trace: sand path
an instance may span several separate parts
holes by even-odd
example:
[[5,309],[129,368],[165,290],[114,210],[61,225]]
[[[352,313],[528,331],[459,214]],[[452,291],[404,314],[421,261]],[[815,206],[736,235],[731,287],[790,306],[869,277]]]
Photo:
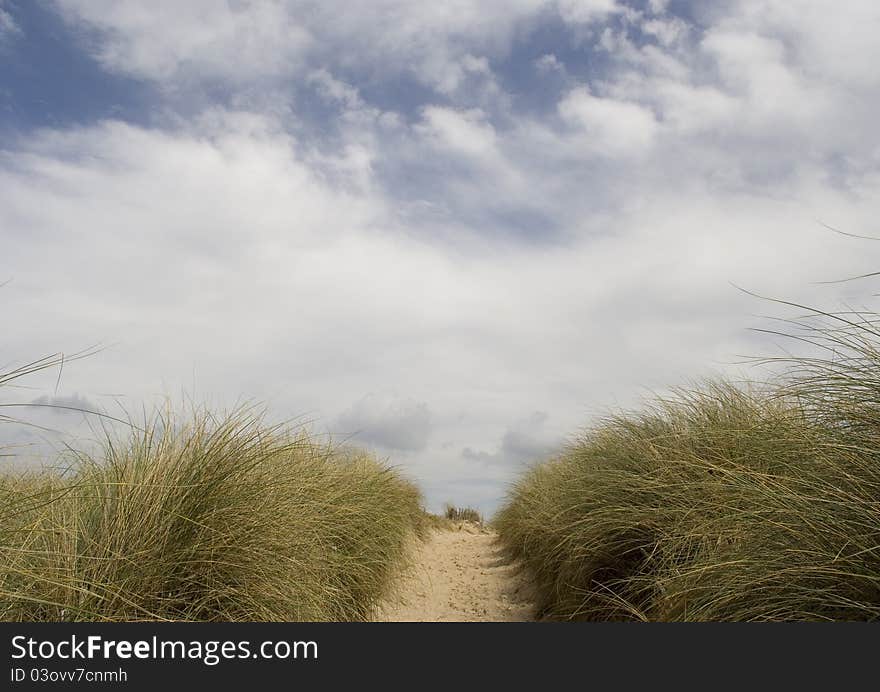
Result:
[[380,609],[377,620],[429,622],[448,621],[524,621],[532,619],[533,606],[528,599],[526,582],[516,569],[505,562],[496,543],[494,532],[463,522],[450,530],[434,530],[426,540],[415,545],[413,549],[413,564],[407,576],[401,582],[398,591]]

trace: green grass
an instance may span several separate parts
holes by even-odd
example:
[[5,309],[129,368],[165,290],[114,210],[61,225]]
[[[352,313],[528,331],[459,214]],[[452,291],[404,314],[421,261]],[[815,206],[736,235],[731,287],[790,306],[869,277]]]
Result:
[[407,540],[424,523],[419,491],[395,471],[362,452],[335,449],[302,433],[267,426],[250,410],[241,410],[220,419],[200,411],[185,421],[162,415],[124,440],[108,439],[104,453],[95,457],[79,453],[67,475],[4,476],[0,481],[0,620],[24,621],[71,620],[106,621],[158,620],[237,621],[367,620],[404,563]]
[[826,315],[831,326],[809,328],[807,337],[829,355],[792,361],[787,378],[772,387],[739,388],[726,384],[708,384],[641,411],[612,417],[587,431],[555,459],[534,467],[518,481],[494,523],[506,548],[534,576],[541,614],[552,620],[880,620],[880,352],[874,322]]

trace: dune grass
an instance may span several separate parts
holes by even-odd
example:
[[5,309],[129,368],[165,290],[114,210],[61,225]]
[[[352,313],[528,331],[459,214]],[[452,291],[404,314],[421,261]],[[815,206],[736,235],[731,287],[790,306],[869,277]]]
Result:
[[265,425],[257,414],[244,408],[220,419],[201,411],[184,421],[161,415],[123,440],[109,439],[101,456],[77,455],[70,472],[62,475],[7,476],[0,479],[0,619],[8,621],[84,620],[93,621],[169,620],[208,621],[366,620],[403,564],[407,539],[424,521],[419,492],[413,485],[366,453],[331,448],[302,433]]
[[740,387],[715,383],[680,393],[643,411],[611,417],[586,432],[555,459],[531,468],[516,484],[494,523],[506,548],[533,574],[542,615],[553,620],[880,620],[880,352],[875,320],[827,316],[830,326],[809,328],[807,338],[827,354],[793,360],[787,377],[772,387]]
[[480,525],[483,525],[483,517],[479,511],[471,507],[461,507],[451,504],[447,504],[444,508],[443,517],[452,522],[469,522]]

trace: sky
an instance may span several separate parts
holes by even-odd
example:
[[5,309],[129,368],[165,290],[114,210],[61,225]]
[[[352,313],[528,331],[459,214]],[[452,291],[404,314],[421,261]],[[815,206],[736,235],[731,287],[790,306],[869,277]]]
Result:
[[[220,410],[259,401],[272,419],[298,420],[319,434],[370,448],[419,482],[432,509],[450,501],[492,512],[523,467],[554,452],[605,414],[704,377],[760,377],[744,358],[780,353],[787,345],[753,330],[768,316],[792,316],[747,292],[827,308],[872,307],[872,286],[866,281],[825,283],[877,270],[877,245],[831,231],[879,237],[880,199],[880,4],[873,1],[497,0],[322,2],[295,0],[0,0],[0,284],[0,366],[13,367],[50,353],[100,346],[99,353],[2,391],[4,401],[136,413],[165,399],[202,402]],[[89,424],[79,412],[32,407],[17,414],[74,440]],[[57,433],[0,423],[0,442],[13,444],[20,459]]]

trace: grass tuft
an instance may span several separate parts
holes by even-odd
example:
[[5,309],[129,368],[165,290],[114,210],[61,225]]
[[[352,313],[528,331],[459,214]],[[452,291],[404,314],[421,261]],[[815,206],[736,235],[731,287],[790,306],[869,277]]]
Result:
[[483,525],[483,517],[479,511],[470,507],[465,507],[461,508],[451,504],[447,504],[444,509],[443,517],[448,520],[454,522],[469,522],[480,525]]
[[102,456],[79,455],[69,475],[6,476],[0,479],[0,619],[8,621],[80,620],[97,621],[167,620],[238,621],[367,620],[401,567],[408,537],[423,521],[419,491],[410,483],[366,453],[332,448],[302,433],[268,426],[252,410],[242,409],[224,418],[197,411],[187,422],[161,415],[123,440],[108,439]]
[[493,523],[511,556],[522,561],[534,576],[541,612],[546,618],[568,620],[880,620],[880,348],[875,319],[827,316],[831,326],[810,326],[810,343],[824,347],[827,357],[794,359],[786,378],[772,387],[742,388],[720,383],[682,392],[643,411],[611,417],[586,432],[555,459],[531,469],[518,482]]

